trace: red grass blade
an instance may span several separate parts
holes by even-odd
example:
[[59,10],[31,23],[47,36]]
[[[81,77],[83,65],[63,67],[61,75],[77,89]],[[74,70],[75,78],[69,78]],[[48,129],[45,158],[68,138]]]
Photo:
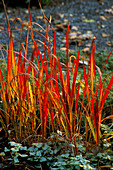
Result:
[[102,99],[102,92],[103,90],[102,85],[103,87],[102,78],[102,74],[100,69],[97,65],[96,67],[100,76],[99,87],[99,107],[100,107]]
[[96,140],[95,138],[96,142],[96,145],[98,141],[97,136],[98,138],[97,133],[97,127],[96,118],[97,120],[94,108],[94,101],[92,97],[91,99],[92,104],[92,108],[93,120],[94,124],[95,134]]
[[66,94],[65,96],[65,89],[64,91],[65,87],[64,89],[63,79],[64,79],[62,72],[60,59],[58,59],[58,66],[60,74],[60,81],[62,90],[63,98],[65,99]]
[[101,107],[103,108],[103,106],[109,93],[111,88],[113,84],[113,74],[108,85],[105,92],[104,97],[103,95],[102,103]]
[[47,122],[48,111],[46,110],[48,110],[47,107],[48,106],[47,103],[48,103],[47,98],[47,88],[45,87],[44,99],[43,104],[43,115],[44,113],[43,117],[44,121],[43,119],[44,125],[44,137],[46,137],[46,134]]
[[95,78],[95,84],[96,82],[96,78],[95,65],[95,61],[94,57],[95,51],[95,43],[93,47],[93,43],[94,39],[93,39],[91,48],[91,52],[90,63],[90,72],[91,76],[90,74],[91,88],[91,92],[93,97],[94,83],[94,81],[93,74]]
[[[32,55],[31,60],[31,64],[34,60],[34,59],[36,52],[36,48],[35,48]],[[30,74],[31,69],[31,65],[29,64],[27,71],[28,74]],[[27,76],[27,81],[29,77],[30,76]]]
[[56,35],[54,31],[54,35],[53,48],[53,55],[56,55]]
[[68,59],[69,53],[68,55],[69,45],[69,41],[68,43],[69,38],[68,33],[69,35],[69,29],[70,23],[69,23],[67,28],[66,39],[66,48],[67,62],[66,64],[67,68],[67,79],[68,93],[70,97],[70,84],[69,71],[69,63]]
[[109,54],[106,61],[104,66],[102,72],[103,73],[106,65],[110,56],[113,51],[113,49]]
[[[79,82],[77,95],[76,97],[75,104],[75,108],[74,121],[74,125],[75,123],[75,122],[77,111],[78,102],[79,98],[80,88],[80,82]],[[73,126],[75,127],[75,125]]]
[[80,49],[79,49],[76,61],[75,72],[74,70],[73,80],[71,92],[71,99],[72,99],[75,86],[75,85],[77,74],[79,63]]

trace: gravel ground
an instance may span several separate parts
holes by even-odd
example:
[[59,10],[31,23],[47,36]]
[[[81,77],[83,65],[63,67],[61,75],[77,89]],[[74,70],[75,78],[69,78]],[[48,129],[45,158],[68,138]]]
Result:
[[[101,52],[107,50],[108,54],[113,48],[113,0],[103,0],[103,4],[99,4],[96,0],[64,0],[66,1],[60,0],[56,0],[44,8],[43,9],[46,17],[51,18],[51,22],[54,29],[55,29],[57,40],[57,49],[63,49],[65,48],[65,44],[66,30],[68,24],[70,21],[70,40],[69,49],[74,50],[78,49],[80,47],[81,51],[82,50],[87,47],[86,52],[90,47],[91,41],[94,36],[96,37],[96,51]],[[27,24],[29,20],[28,10],[25,8],[18,8],[20,7],[14,8],[16,9],[9,7],[11,8],[7,8],[8,15],[13,34],[13,38],[15,49],[16,50],[17,50],[21,47],[21,43],[25,44],[26,35],[27,31],[26,30]],[[6,48],[8,42],[7,21],[6,23],[5,13],[1,9],[0,16],[0,48]],[[31,11],[32,21],[33,22],[40,24],[44,29],[45,27],[45,23],[43,19],[42,11],[40,9],[34,8],[32,7]],[[39,34],[41,34],[45,35],[45,31],[37,25],[33,24],[33,27],[35,27],[37,32],[34,32],[34,36],[36,40],[40,50],[43,54],[44,49],[42,43],[39,43],[39,40],[43,42],[44,38]],[[15,18],[21,18],[23,23],[23,25],[24,31],[18,29],[21,29],[21,25],[19,19],[16,23],[13,28],[12,27],[14,19]],[[32,52],[33,45],[31,41],[30,32],[29,34],[29,53]],[[51,30],[50,31],[50,41],[51,43],[53,38],[53,34]],[[0,57],[2,57],[2,54],[0,54]]]

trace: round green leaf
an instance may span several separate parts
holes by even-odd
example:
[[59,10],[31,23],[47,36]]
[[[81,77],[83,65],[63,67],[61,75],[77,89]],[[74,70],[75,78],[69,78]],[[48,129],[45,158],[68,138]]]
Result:
[[48,160],[44,157],[43,156],[40,160],[40,162],[44,162]]

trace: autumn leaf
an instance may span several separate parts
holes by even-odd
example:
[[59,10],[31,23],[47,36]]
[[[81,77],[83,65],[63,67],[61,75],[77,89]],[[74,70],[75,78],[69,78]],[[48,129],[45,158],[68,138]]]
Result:
[[69,36],[71,40],[77,38],[77,33],[75,32],[71,32],[69,35]]
[[86,44],[86,47],[91,47],[91,43],[87,43],[89,44]]
[[80,41],[78,42],[78,46],[80,46],[84,43],[81,41]]
[[71,30],[73,30],[77,31],[78,29],[78,27],[76,26],[72,26]]
[[9,18],[10,21],[14,21],[14,18]]
[[64,23],[68,24],[69,22],[69,20],[68,19],[64,19]]
[[92,33],[93,32],[88,31],[87,33],[83,34],[78,37],[79,39],[84,40],[92,39],[94,36]]
[[103,33],[102,36],[103,37],[109,37],[110,35],[111,34],[107,34]]
[[66,48],[65,47],[61,47],[60,50],[62,51],[66,51]]
[[100,18],[102,21],[106,21],[107,20],[104,16],[100,16]]
[[0,26],[0,30],[4,29],[4,27]]
[[113,42],[111,41],[107,41],[106,43],[109,47],[113,47]]
[[86,53],[90,51],[90,49],[91,48],[87,47],[81,50],[83,51],[81,52]]
[[58,15],[62,18],[64,18],[64,14],[60,13]]
[[113,15],[113,9],[105,9],[105,13],[109,13],[109,14]]
[[96,21],[92,19],[89,19],[91,20],[86,19],[84,19],[83,22],[91,23]]
[[43,19],[43,16],[37,16],[34,18],[39,19]]
[[56,26],[55,30],[59,31],[63,31],[65,27],[66,28],[67,27],[67,23],[58,23],[60,24],[56,24]]

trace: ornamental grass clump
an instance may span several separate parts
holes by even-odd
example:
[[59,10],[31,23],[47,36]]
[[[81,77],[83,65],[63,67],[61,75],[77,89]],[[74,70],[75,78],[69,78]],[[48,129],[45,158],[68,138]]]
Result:
[[[102,112],[103,114],[103,107],[105,103],[107,97],[112,87],[113,83],[113,74],[112,72],[108,75],[111,76],[110,80],[107,86],[104,85],[106,80],[106,78],[103,80],[102,74],[103,74],[105,67],[110,56],[112,52],[112,50],[110,53],[107,59],[103,68],[102,73],[101,71],[99,67],[95,65],[95,61],[94,57],[95,51],[95,42],[93,46],[93,42],[92,40],[91,54],[90,59],[90,63],[88,73],[86,73],[86,69],[83,63],[83,72],[85,84],[83,99],[84,98],[86,93],[87,98],[87,104],[85,108],[86,120],[86,130],[85,132],[86,136],[87,139],[88,135],[88,123],[89,125],[89,126],[97,146],[99,143],[99,141],[102,136],[101,131],[101,123],[104,119],[103,118]],[[99,81],[97,84],[96,68],[99,74]],[[105,119],[112,118],[112,114],[109,118],[109,116]],[[89,140],[90,141],[91,139],[89,134]]]
[[[77,76],[79,65],[80,50],[79,49],[77,57],[73,56],[69,56],[69,44],[68,40],[69,26],[68,24],[66,35],[66,63],[62,63],[60,59],[56,53],[56,37],[55,32],[48,19],[44,16],[45,23],[49,22],[49,25],[46,25],[46,29],[45,40],[43,43],[44,51],[44,56],[42,56],[33,34],[35,30],[32,26],[30,7],[28,8],[29,14],[29,20],[25,45],[21,44],[24,51],[15,51],[14,49],[13,40],[11,32],[10,25],[8,20],[7,13],[6,14],[8,26],[9,44],[6,50],[7,56],[7,68],[3,75],[3,69],[0,69],[0,83],[1,87],[0,91],[0,95],[3,106],[0,110],[0,121],[4,130],[11,141],[14,139],[15,141],[20,143],[24,142],[30,145],[33,141],[37,142],[42,141],[44,142],[45,140],[50,134],[58,131],[65,135],[67,139],[75,144],[76,155],[78,152],[76,145],[76,139],[75,141],[76,134],[80,135],[81,123],[82,116],[85,116],[85,132],[86,140],[90,139],[92,134],[95,141],[98,145],[101,137],[101,131],[100,127],[102,119],[102,112],[104,104],[113,84],[113,74],[107,87],[104,87],[104,82],[106,82],[102,80],[102,73],[97,65],[95,66],[95,61],[94,57],[95,49],[95,44],[92,43],[91,54],[89,66],[87,66],[88,74],[84,62],[83,65],[83,80],[80,80],[77,86],[76,85]],[[30,32],[31,34],[32,41],[34,45],[34,50],[32,54],[31,59],[27,59],[27,55],[29,34]],[[51,49],[49,38],[49,32],[51,26],[54,36],[52,48]],[[99,85],[97,84],[95,67],[96,67],[98,71],[100,76],[100,80]],[[83,96],[81,101],[80,99],[80,89],[83,88]],[[14,25],[17,19],[21,22],[22,28],[23,26],[22,22],[20,18],[16,18],[13,25]],[[84,104],[85,96],[87,99],[87,104]],[[63,76],[65,72],[66,76]]]

